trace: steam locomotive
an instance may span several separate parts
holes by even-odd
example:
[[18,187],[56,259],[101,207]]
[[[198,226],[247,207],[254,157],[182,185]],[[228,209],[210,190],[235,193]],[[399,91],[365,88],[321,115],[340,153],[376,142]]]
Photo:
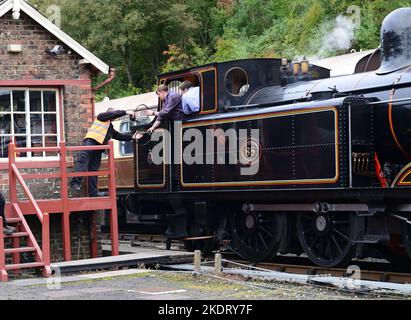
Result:
[[[408,261],[411,255],[411,21],[411,8],[401,8],[390,13],[383,22],[381,30],[381,47],[364,61],[362,70],[350,75],[330,77],[330,70],[307,61],[290,62],[285,59],[247,59],[205,65],[160,75],[158,84],[167,84],[171,90],[187,79],[200,88],[201,112],[189,117],[178,127],[172,122],[164,124],[150,136],[146,134],[128,150],[129,165],[118,162],[118,170],[126,168],[118,189],[119,202],[127,216],[138,225],[149,224],[162,227],[166,237],[184,240],[187,248],[209,251],[222,243],[246,259],[255,262],[273,259],[278,253],[306,254],[311,261],[322,267],[333,267],[375,253],[392,261]],[[154,120],[143,115],[131,124],[130,130],[144,132]],[[193,155],[191,145],[196,137],[200,139],[193,164],[180,159]],[[153,162],[153,151],[161,145],[160,155],[172,161]],[[223,144],[220,149],[207,150],[207,135],[210,131],[214,145]],[[256,169],[252,174],[242,174],[245,169]],[[234,140],[230,140],[229,132],[234,134]]]

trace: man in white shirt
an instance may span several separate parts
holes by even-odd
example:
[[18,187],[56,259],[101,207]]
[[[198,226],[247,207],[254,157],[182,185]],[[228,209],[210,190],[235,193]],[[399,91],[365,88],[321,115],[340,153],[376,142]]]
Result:
[[198,112],[200,109],[200,96],[199,87],[193,87],[192,83],[189,81],[185,81],[178,87],[181,91],[182,95],[182,104],[183,112],[187,115]]

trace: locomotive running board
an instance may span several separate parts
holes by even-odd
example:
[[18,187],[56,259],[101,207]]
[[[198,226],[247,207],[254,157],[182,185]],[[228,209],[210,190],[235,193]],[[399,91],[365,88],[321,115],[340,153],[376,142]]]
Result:
[[324,203],[316,202],[318,203],[306,204],[251,204],[249,203],[243,204],[243,212],[257,212],[255,211],[263,212],[274,212],[272,211],[281,212],[324,212],[322,213],[331,212],[356,212],[362,216],[369,215],[373,215],[377,212],[385,212],[385,206],[373,206],[366,204],[334,204]]

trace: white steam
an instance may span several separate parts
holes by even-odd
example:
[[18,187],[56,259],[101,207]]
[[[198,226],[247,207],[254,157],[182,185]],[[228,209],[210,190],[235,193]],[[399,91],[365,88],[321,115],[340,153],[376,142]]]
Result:
[[321,46],[318,52],[317,57],[324,57],[327,53],[331,53],[337,51],[341,51],[350,49],[353,43],[355,34],[356,24],[353,18],[342,15],[340,15],[335,18],[333,29],[324,36],[321,41]]

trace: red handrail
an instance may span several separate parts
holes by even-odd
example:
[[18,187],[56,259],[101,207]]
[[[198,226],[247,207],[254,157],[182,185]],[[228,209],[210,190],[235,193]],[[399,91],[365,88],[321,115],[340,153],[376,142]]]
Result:
[[15,164],[16,163],[11,163],[10,165],[13,172],[20,184],[24,192],[33,206],[35,210],[36,214],[42,224],[44,219],[43,214],[25,182],[17,168]]
[[[30,241],[37,250],[40,257],[46,266],[46,273],[50,271],[49,267],[50,261],[50,252],[49,213],[43,213],[24,180],[24,178],[36,179],[55,178],[61,178],[60,193],[63,217],[62,215],[63,241],[64,257],[67,262],[71,259],[70,214],[73,209],[77,206],[72,200],[79,200],[77,199],[70,199],[68,195],[68,179],[73,177],[84,176],[82,177],[95,176],[109,176],[109,186],[110,200],[107,209],[111,209],[110,220],[111,228],[112,255],[119,255],[118,242],[117,207],[116,200],[115,171],[113,142],[111,140],[108,145],[84,146],[67,147],[64,142],[60,142],[58,147],[16,148],[14,143],[9,143],[9,171],[10,201],[13,205],[11,207],[18,216],[22,218],[23,224],[25,223],[24,214],[22,213],[17,195],[17,187],[16,183],[19,182],[21,186],[36,214],[42,224],[42,246],[41,250],[31,233]],[[106,150],[109,154],[109,168],[103,171],[89,172],[67,172],[67,151],[82,151],[84,150]],[[61,156],[59,160],[55,161],[53,168],[60,168],[60,172],[48,173],[32,174],[21,174],[18,167],[36,167],[33,162],[31,166],[23,165],[24,162],[16,163],[16,153],[28,153],[30,152],[56,152]],[[40,200],[42,210],[52,210],[52,205],[45,207],[44,200]],[[40,162],[39,167],[44,167]],[[99,201],[97,198],[92,201]]]
[[4,247],[4,236],[3,227],[4,227],[3,223],[3,219],[4,218],[0,217],[0,281],[2,281],[3,282],[8,280],[8,276],[7,272],[5,268],[5,253],[3,249]]

